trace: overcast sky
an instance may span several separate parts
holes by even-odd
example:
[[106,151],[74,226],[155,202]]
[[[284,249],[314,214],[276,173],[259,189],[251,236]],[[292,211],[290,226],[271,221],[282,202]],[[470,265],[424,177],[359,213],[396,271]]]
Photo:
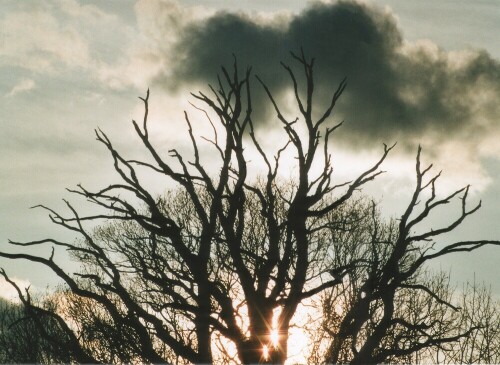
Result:
[[[446,240],[481,238],[500,239],[500,41],[500,1],[423,0],[419,1],[383,0],[360,2],[308,2],[295,0],[253,1],[205,0],[88,1],[64,0],[30,1],[0,1],[0,245],[7,247],[7,239],[26,240],[49,237],[71,238],[51,225],[44,211],[27,209],[39,203],[63,210],[62,198],[70,198],[76,207],[86,209],[83,202],[70,196],[64,189],[82,183],[90,187],[102,187],[117,179],[105,149],[94,140],[93,129],[99,126],[130,156],[141,156],[139,141],[134,135],[130,120],[141,117],[141,104],[137,98],[151,88],[151,126],[160,150],[185,146],[186,136],[178,126],[184,109],[194,112],[189,105],[189,92],[205,88],[215,77],[221,64],[230,65],[233,52],[243,66],[252,66],[279,98],[286,99],[289,83],[278,62],[292,62],[288,51],[303,48],[307,54],[316,58],[318,105],[343,77],[348,78],[348,87],[339,105],[336,118],[347,121],[335,139],[339,179],[348,177],[380,153],[382,142],[399,144],[386,165],[387,174],[365,191],[381,201],[386,216],[401,214],[402,204],[409,199],[414,175],[414,154],[419,143],[424,147],[424,160],[444,171],[440,193],[445,193],[468,183],[472,185],[471,203],[483,199],[483,209]],[[499,268],[500,248],[487,248],[480,253],[451,257],[435,265],[451,272],[457,281],[462,282],[468,278],[487,282],[500,295]],[[32,264],[2,260],[0,264],[12,276],[41,288],[54,281],[53,276]],[[262,98],[257,94],[259,134],[271,133],[275,126]],[[433,218],[432,227],[453,218],[447,212],[459,214],[451,210]],[[5,285],[0,284],[0,295],[6,295]]]

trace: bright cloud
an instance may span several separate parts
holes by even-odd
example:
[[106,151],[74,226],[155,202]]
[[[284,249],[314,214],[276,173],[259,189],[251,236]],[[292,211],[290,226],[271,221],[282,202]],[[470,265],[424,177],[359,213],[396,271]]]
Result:
[[89,63],[89,44],[74,27],[62,25],[55,16],[45,9],[35,9],[31,11],[21,11],[5,15],[0,21],[0,27],[2,31],[0,46],[0,66],[16,66],[39,72],[55,71],[58,65],[86,67]]
[[16,95],[17,94],[29,91],[35,88],[36,84],[34,80],[30,79],[23,79],[17,83],[5,96],[8,97],[12,97]]
[[[65,72],[83,72],[91,79],[102,81],[101,86],[114,86],[108,84],[106,75],[115,68],[118,61],[123,58],[129,48],[128,44],[132,35],[136,33],[133,25],[127,24],[116,15],[107,13],[96,6],[79,2],[75,0],[47,0],[49,1],[26,4],[22,2],[16,4],[13,10],[0,15],[0,67],[10,67],[23,69],[47,77],[65,75]],[[123,78],[129,78],[130,74],[123,74]]]

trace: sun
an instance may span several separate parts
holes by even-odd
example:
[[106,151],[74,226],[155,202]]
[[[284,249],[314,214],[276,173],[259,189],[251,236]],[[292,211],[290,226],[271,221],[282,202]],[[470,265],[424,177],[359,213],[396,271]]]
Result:
[[262,358],[267,361],[270,357],[270,354],[273,349],[277,349],[279,346],[279,335],[277,330],[275,329],[271,329],[269,333],[269,343],[262,346]]
[[267,361],[268,359],[269,361],[269,347],[267,345],[263,345],[262,352],[262,358]]

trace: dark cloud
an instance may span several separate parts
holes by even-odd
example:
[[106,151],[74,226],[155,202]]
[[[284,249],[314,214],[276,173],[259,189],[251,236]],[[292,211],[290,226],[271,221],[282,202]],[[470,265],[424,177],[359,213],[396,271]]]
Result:
[[[213,82],[221,65],[231,66],[233,52],[242,66],[251,65],[277,96],[282,95],[290,86],[288,75],[278,64],[282,60],[293,65],[289,52],[303,48],[306,54],[316,59],[315,69],[318,106],[326,102],[339,81],[345,76],[348,80],[348,86],[337,110],[339,118],[346,119],[347,125],[343,132],[349,142],[358,145],[372,141],[376,143],[399,140],[403,144],[411,145],[415,141],[431,134],[439,139],[454,136],[474,137],[489,129],[500,115],[500,64],[483,51],[472,51],[452,53],[445,52],[430,42],[406,43],[393,15],[377,8],[353,2],[339,2],[332,4],[317,3],[285,22],[256,21],[246,15],[231,13],[219,13],[195,24],[189,24],[183,29],[173,50],[175,58],[173,78],[165,79],[160,77],[156,80],[171,88],[186,82],[204,83]],[[263,95],[256,93],[257,103],[265,103]],[[269,114],[261,113],[257,117],[268,120]]]

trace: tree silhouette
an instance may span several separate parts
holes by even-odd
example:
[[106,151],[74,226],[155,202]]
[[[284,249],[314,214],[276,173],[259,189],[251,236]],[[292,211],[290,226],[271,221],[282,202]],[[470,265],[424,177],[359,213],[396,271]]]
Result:
[[[63,346],[64,341],[53,341],[53,338],[60,338],[66,336],[62,329],[61,331],[60,324],[51,316],[32,315],[30,308],[18,303],[12,303],[6,300],[0,299],[0,363],[68,363],[71,358],[71,348]],[[53,312],[54,308],[50,300],[39,304],[49,309],[49,313]]]
[[[428,259],[453,252],[475,249],[495,241],[459,242],[433,254],[425,250],[415,254],[413,242],[426,241],[438,234],[452,230],[479,207],[467,212],[465,204],[468,188],[441,200],[435,200],[434,190],[435,176],[427,185],[421,182],[427,170],[419,171],[420,150],[417,159],[417,188],[409,207],[403,216],[386,260],[357,258],[347,261],[326,259],[334,247],[332,232],[343,231],[351,216],[343,211],[359,189],[382,173],[379,168],[393,147],[384,146],[381,157],[355,179],[335,185],[328,140],[341,124],[327,126],[334,108],[347,83],[342,81],[323,110],[315,111],[313,69],[314,59],[309,60],[302,54],[292,56],[303,70],[305,83],[303,93],[294,69],[282,63],[290,77],[299,117],[288,119],[264,81],[257,77],[287,138],[271,157],[262,145],[252,118],[251,69],[240,75],[235,60],[232,72],[223,67],[217,86],[210,86],[211,97],[202,92],[193,95],[213,129],[213,138],[205,138],[218,156],[215,169],[204,164],[203,153],[189,116],[184,114],[193,153],[190,161],[175,149],[169,150],[169,161],[153,146],[148,127],[149,91],[143,101],[145,109],[143,122],[132,121],[136,132],[150,156],[149,160],[129,159],[115,148],[110,138],[101,130],[96,130],[96,138],[108,149],[121,181],[92,192],[81,185],[72,192],[97,205],[102,212],[83,216],[67,201],[70,216],[66,217],[47,207],[52,222],[81,236],[80,240],[72,243],[49,239],[27,242],[9,242],[17,246],[49,245],[67,250],[80,265],[80,271],[73,274],[66,272],[57,264],[53,254],[47,258],[26,253],[0,252],[0,257],[29,260],[47,266],[65,282],[68,302],[58,310],[50,311],[34,304],[14,283],[24,304],[33,317],[46,316],[57,322],[64,336],[55,340],[71,350],[73,360],[79,362],[172,362],[211,363],[219,360],[220,353],[230,355],[228,348],[220,348],[214,355],[213,344],[216,336],[233,345],[240,363],[283,363],[287,358],[287,342],[291,322],[301,302],[327,289],[342,285],[354,270],[369,263],[368,276],[361,287],[365,297],[359,299],[352,312],[348,312],[338,331],[351,338],[367,319],[366,309],[376,296],[392,311],[396,302],[395,288],[412,285],[407,281]],[[463,191],[463,215],[447,228],[414,236],[411,230],[436,206],[444,204]],[[354,360],[368,360],[390,327],[385,314]],[[164,196],[156,196],[146,188],[142,171],[151,171],[170,180],[176,187]],[[293,153],[295,176],[288,182],[279,179],[283,153]],[[247,155],[248,149],[254,149],[267,168],[259,178],[253,178]],[[433,192],[422,213],[410,219],[422,190],[430,186]],[[276,344],[272,338],[273,331],[278,334]],[[319,173],[313,166],[320,164]]]
[[[419,276],[424,264],[431,259],[458,252],[469,252],[489,244],[498,244],[498,242],[485,240],[455,242],[434,250],[436,237],[451,231],[460,225],[466,217],[477,211],[481,207],[481,202],[470,209],[467,208],[468,186],[458,190],[443,198],[437,198],[435,185],[440,173],[424,181],[426,175],[432,166],[422,169],[420,160],[421,148],[419,148],[416,160],[416,172],[417,184],[409,204],[399,220],[384,227],[373,218],[374,222],[370,226],[370,234],[365,245],[369,246],[368,257],[364,257],[365,267],[356,297],[335,330],[335,334],[326,361],[333,363],[346,361],[340,356],[345,350],[346,342],[350,344],[349,361],[353,363],[382,363],[393,357],[399,357],[419,351],[427,347],[436,347],[468,336],[477,328],[471,327],[463,332],[449,336],[442,333],[443,319],[433,310],[423,317],[417,317],[415,321],[410,321],[408,311],[400,311],[404,306],[400,299],[416,301],[422,291],[426,300],[421,305],[421,313],[433,306],[445,305],[455,310],[459,309],[448,302],[439,281],[426,284]],[[461,208],[457,218],[444,227],[435,229],[423,230],[418,227],[432,211],[450,203],[456,196],[461,200]],[[430,190],[427,197],[423,197],[426,189]]]
[[[392,362],[419,363],[424,359],[436,361],[439,351],[443,361],[447,358],[463,364],[463,358],[458,358],[456,353],[461,353],[458,343],[468,343],[480,333],[479,337],[491,335],[491,323],[496,321],[494,313],[500,309],[493,301],[490,295],[476,288],[466,291],[458,298],[449,285],[449,277],[443,274],[432,274],[424,270],[424,263],[431,259],[456,252],[468,252],[489,244],[499,244],[495,241],[462,241],[438,246],[431,238],[451,231],[468,215],[479,209],[480,203],[468,211],[466,205],[468,186],[440,199],[436,198],[434,183],[439,175],[434,176],[426,185],[421,179],[428,169],[420,171],[420,149],[417,158],[417,186],[408,208],[400,219],[387,222],[381,220],[374,204],[364,206],[365,214],[353,224],[348,232],[334,232],[335,259],[346,262],[357,261],[361,263],[345,277],[343,284],[331,289],[323,302],[324,313],[323,322],[324,338],[328,338],[329,345],[325,355],[327,363],[373,363]],[[420,231],[415,225],[422,222],[432,209],[447,204],[461,193],[461,211],[457,218],[444,228]],[[481,355],[470,346],[467,350],[474,354],[471,362],[488,361],[492,355]],[[420,194],[427,188],[432,189],[420,212],[416,212]],[[479,315],[475,311],[489,313]],[[492,343],[494,339],[488,338],[487,342]],[[492,319],[484,321],[490,314]]]

